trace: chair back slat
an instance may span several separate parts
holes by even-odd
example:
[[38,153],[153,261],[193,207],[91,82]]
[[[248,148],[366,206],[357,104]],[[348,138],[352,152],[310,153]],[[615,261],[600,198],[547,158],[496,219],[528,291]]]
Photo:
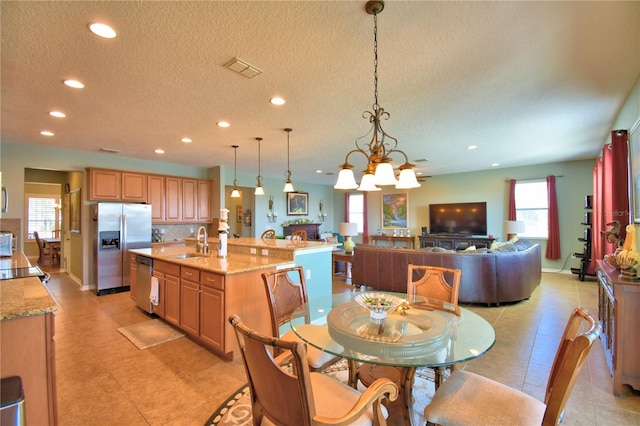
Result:
[[421,265],[408,264],[408,275],[407,292],[410,303],[415,303],[416,296],[420,296],[438,302],[445,302],[446,309],[460,315],[460,311],[458,307],[458,303],[461,275],[461,270]]

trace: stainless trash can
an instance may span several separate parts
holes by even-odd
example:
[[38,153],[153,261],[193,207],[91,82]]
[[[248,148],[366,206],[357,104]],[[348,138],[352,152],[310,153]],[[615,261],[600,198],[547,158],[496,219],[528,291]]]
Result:
[[25,415],[25,401],[22,381],[19,375],[0,379],[0,425],[5,426],[23,426],[26,424]]

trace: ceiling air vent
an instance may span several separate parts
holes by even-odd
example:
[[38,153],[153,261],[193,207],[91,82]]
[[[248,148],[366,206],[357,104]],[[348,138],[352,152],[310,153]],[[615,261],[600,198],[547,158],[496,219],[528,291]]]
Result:
[[225,68],[226,67],[248,78],[252,78],[262,73],[262,71],[256,67],[238,58],[235,58],[225,64]]

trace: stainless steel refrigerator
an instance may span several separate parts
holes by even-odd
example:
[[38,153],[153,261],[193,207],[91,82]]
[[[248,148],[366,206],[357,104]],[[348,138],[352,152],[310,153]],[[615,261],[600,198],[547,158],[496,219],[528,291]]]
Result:
[[129,249],[150,248],[152,235],[151,226],[151,205],[124,203],[111,203],[103,202],[93,205],[91,243],[93,248],[92,261],[92,282],[96,287],[98,295],[130,290],[130,260]]

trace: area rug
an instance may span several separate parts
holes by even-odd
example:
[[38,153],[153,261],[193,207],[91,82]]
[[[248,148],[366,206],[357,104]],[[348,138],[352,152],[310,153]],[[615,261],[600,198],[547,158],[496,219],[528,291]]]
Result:
[[165,343],[185,336],[185,334],[173,328],[159,319],[152,319],[154,320],[145,321],[124,327],[117,328],[117,331],[121,333],[137,347],[140,349],[145,349]]
[[[252,418],[250,396],[250,390],[248,385],[244,385],[230,396],[226,401],[221,404],[206,422],[204,426],[247,426],[252,425]],[[412,415],[412,424],[425,424],[423,413],[424,409],[431,399],[434,392],[433,371],[429,369],[418,369],[416,372],[413,390],[414,401]],[[344,383],[347,383],[348,373],[347,361],[343,360],[323,372]],[[404,423],[403,419],[394,419],[388,418],[388,425],[400,424]],[[365,388],[360,388],[361,392]]]

